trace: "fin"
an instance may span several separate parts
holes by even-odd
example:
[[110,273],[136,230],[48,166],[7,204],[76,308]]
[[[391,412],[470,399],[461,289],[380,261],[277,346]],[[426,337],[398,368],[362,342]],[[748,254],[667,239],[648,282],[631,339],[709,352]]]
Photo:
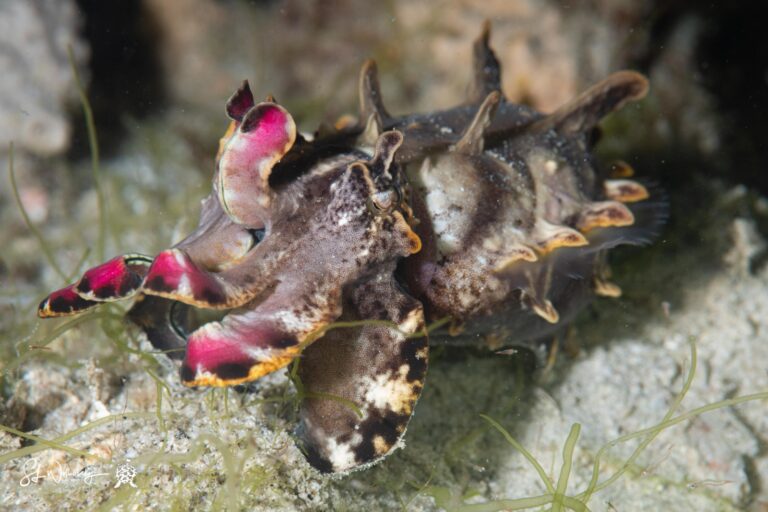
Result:
[[527,130],[534,132],[544,132],[552,129],[564,135],[574,135],[591,131],[599,122],[602,118],[619,109],[627,102],[642,99],[648,92],[648,80],[640,74],[632,71],[619,71],[593,86],[572,101],[561,107],[553,113],[531,124]]
[[185,357],[181,370],[181,380],[187,386],[230,386],[252,381],[286,366],[308,345],[315,341],[316,334],[324,327],[338,317],[341,311],[340,287],[334,282],[318,283],[311,281],[304,287],[291,283],[280,286],[267,298],[252,309],[231,313],[222,320],[205,324],[193,332],[188,338]]
[[576,226],[580,231],[585,232],[595,228],[610,227],[621,227],[633,225],[635,219],[633,213],[622,203],[615,201],[602,201],[588,204],[580,213],[576,222]]
[[632,180],[619,179],[607,180],[604,183],[604,190],[605,194],[609,199],[625,203],[641,201],[649,198],[648,190],[642,185]]
[[136,298],[133,305],[126,315],[128,319],[142,329],[155,349],[162,351],[169,357],[176,360],[183,359],[185,350],[187,334],[189,330],[189,306],[176,301],[140,294]]
[[375,61],[370,59],[365,61],[361,69],[359,79],[358,90],[360,109],[360,121],[369,121],[371,114],[377,114],[382,123],[386,123],[391,117],[384,106],[379,84],[377,67]]
[[560,247],[580,247],[590,244],[585,236],[577,230],[564,226],[555,225],[540,219],[535,226],[533,235],[536,241],[537,247],[542,254],[546,254]]
[[78,314],[86,311],[102,303],[97,301],[86,300],[76,293],[73,284],[67,287],[53,292],[38,305],[38,317],[43,318],[51,318]]
[[260,103],[248,111],[221,155],[216,186],[222,208],[235,223],[253,227],[263,226],[271,197],[268,180],[274,166],[291,148],[297,140],[296,126],[290,114],[282,107],[273,103]]
[[482,153],[484,144],[483,137],[484,132],[490,125],[501,98],[501,93],[498,91],[492,91],[487,95],[478,109],[472,121],[463,134],[461,138],[454,146],[454,151],[462,153],[478,155]]
[[124,299],[133,295],[140,287],[144,277],[147,273],[152,262],[152,257],[139,254],[130,254],[116,257],[96,267],[88,269],[74,286],[75,291],[84,299],[100,302],[106,302]]
[[246,114],[255,104],[253,95],[250,89],[248,81],[244,80],[238,89],[230,98],[226,104],[226,112],[229,118],[240,123]]
[[[669,206],[665,191],[659,187],[649,184],[647,189],[650,197],[646,200],[624,204],[616,201],[608,201],[582,205],[590,212],[585,215],[576,214],[569,221],[589,237],[590,246],[581,249],[587,253],[603,252],[621,245],[645,245],[650,243],[659,236],[668,218]],[[611,219],[609,213],[600,211],[601,205],[606,205],[618,207],[615,213],[616,219]]]
[[469,87],[468,96],[468,102],[471,104],[478,104],[484,100],[492,91],[501,91],[501,71],[499,62],[495,54],[489,45],[490,33],[491,27],[490,20],[485,20],[480,36],[475,41],[473,45],[473,80]]
[[402,292],[392,277],[377,276],[354,290],[350,306],[345,306],[344,320],[375,320],[392,322],[396,328],[376,325],[331,330],[320,340],[305,350],[299,364],[298,375],[305,393],[300,412],[300,424],[297,431],[300,445],[312,466],[324,473],[353,471],[377,462],[397,447],[404,434],[422,389],[427,368],[428,350],[427,338],[407,336],[423,330],[424,321],[421,303]]

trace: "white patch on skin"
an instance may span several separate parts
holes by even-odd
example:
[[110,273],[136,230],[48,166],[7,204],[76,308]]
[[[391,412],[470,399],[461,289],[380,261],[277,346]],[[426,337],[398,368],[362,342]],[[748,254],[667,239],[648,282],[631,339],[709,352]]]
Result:
[[362,439],[362,435],[355,434],[349,443],[338,443],[335,438],[330,437],[326,439],[325,448],[328,460],[330,461],[335,471],[341,471],[356,466],[354,451],[353,453],[351,446],[359,444]]
[[314,323],[312,319],[299,317],[293,312],[289,310],[283,310],[276,312],[272,315],[277,321],[281,322],[287,332],[303,332],[312,329]]
[[441,253],[446,254],[450,254],[456,252],[458,249],[459,242],[456,237],[444,235],[438,242],[438,248]]
[[431,211],[437,212],[450,206],[450,200],[443,191],[439,190],[430,191],[427,195],[428,205]]
[[398,326],[399,330],[405,333],[409,334],[414,332],[421,326],[423,317],[422,308],[416,308],[408,313],[406,317]]
[[546,172],[550,174],[554,174],[557,170],[558,166],[557,163],[553,160],[547,160],[544,164],[544,168]]
[[474,278],[471,276],[459,276],[460,279],[457,284],[455,295],[459,303],[465,311],[473,311],[478,305],[483,303],[484,299],[478,298],[485,296],[497,297],[499,293],[506,293],[507,288],[503,286],[500,280],[491,275],[486,275],[479,289],[473,288]]
[[274,355],[275,349],[267,349],[259,347],[255,347],[245,344],[241,344],[238,348],[247,354],[254,361],[253,365],[266,361],[270,360]]
[[177,294],[185,296],[192,296],[192,292],[190,280],[188,275],[185,272],[181,277],[178,284],[177,289]]
[[196,368],[196,380],[200,379],[201,378],[214,378],[215,376],[209,372],[203,369],[202,363],[198,363],[197,367]]
[[461,162],[449,157],[437,159],[433,164],[429,159],[425,159],[418,173],[418,177],[426,191],[425,198],[426,208],[432,223],[438,248],[443,254],[451,254],[460,250],[460,244],[466,233],[471,227],[467,217],[470,207],[476,207],[477,201],[481,198],[476,197],[478,192],[477,184],[464,172]]
[[432,213],[432,221],[433,227],[440,249],[446,252],[452,252],[458,249],[458,238],[452,229],[454,218],[449,214],[451,201],[447,195],[438,189],[428,192],[425,198],[428,211]]
[[375,377],[366,377],[363,381],[361,387],[365,392],[364,397],[365,401],[371,405],[371,407],[381,410],[391,410],[399,414],[410,414],[414,395],[413,385],[407,381],[407,376],[409,369],[409,365],[404,364],[399,367],[397,374],[390,373],[383,375],[379,375]]
[[184,254],[180,251],[176,250],[175,252],[174,250],[174,257],[176,261],[176,262],[181,268],[186,269],[187,267],[187,262]]
[[214,338],[220,342],[223,341],[230,341],[233,336],[229,329],[220,322],[211,322],[201,326],[193,333],[195,337]]
[[221,325],[220,322],[213,322],[204,324],[197,329],[194,334],[206,336],[211,334],[217,330],[214,326],[218,325],[219,326]]

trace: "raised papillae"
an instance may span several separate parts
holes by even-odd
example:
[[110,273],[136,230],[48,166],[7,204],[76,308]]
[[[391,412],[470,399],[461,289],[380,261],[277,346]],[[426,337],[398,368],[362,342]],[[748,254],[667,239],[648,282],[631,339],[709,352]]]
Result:
[[[365,62],[359,80],[360,109],[358,121],[322,127],[313,137],[301,135],[288,111],[271,99],[257,104],[246,81],[225,105],[231,124],[222,138],[210,195],[203,200],[199,227],[181,242],[153,257],[129,253],[87,271],[78,282],[53,293],[40,304],[40,317],[74,315],[105,302],[133,298],[128,318],[142,328],[154,346],[181,360],[180,378],[187,386],[228,386],[252,381],[299,359],[298,375],[305,390],[297,433],[310,464],[324,472],[345,472],[376,462],[399,444],[425,382],[430,342],[480,343],[491,338],[507,345],[530,344],[562,327],[596,295],[617,296],[621,290],[606,280],[605,252],[618,245],[647,243],[659,223],[660,209],[642,184],[598,170],[589,151],[597,123],[606,115],[647,93],[647,79],[627,70],[612,75],[548,116],[506,101],[501,91],[499,63],[488,45],[487,25],[474,47],[474,75],[465,104],[443,111],[394,117],[385,109],[373,61]],[[192,327],[190,308],[227,310],[223,319]],[[448,318],[452,327],[426,334],[425,324]],[[351,322],[354,327],[327,328],[335,322]]]

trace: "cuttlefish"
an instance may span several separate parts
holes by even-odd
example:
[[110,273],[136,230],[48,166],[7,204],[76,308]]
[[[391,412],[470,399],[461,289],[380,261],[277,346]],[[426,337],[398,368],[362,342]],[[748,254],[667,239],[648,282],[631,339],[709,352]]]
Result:
[[[297,436],[310,464],[323,472],[345,472],[377,462],[399,445],[424,385],[430,342],[480,343],[492,337],[508,345],[533,343],[566,325],[594,296],[617,297],[622,291],[607,279],[606,251],[618,245],[648,243],[664,214],[645,186],[629,178],[628,166],[616,177],[599,170],[590,152],[600,119],[647,92],[647,79],[632,71],[617,72],[554,112],[546,115],[506,100],[502,92],[499,62],[490,47],[488,25],[474,44],[474,74],[465,103],[448,110],[393,117],[384,106],[374,62],[365,62],[359,80],[360,111],[357,120],[322,126],[312,136],[300,134],[290,113],[272,98],[257,103],[246,81],[225,104],[230,123],[220,143],[210,194],[202,202],[199,225],[188,237],[155,256],[129,253],[87,270],[77,282],[50,294],[38,307],[41,318],[76,314],[107,302],[134,299],[127,317],[141,328],[153,345],[179,361],[181,381],[188,386],[229,386],[250,382],[299,360],[298,375],[304,389]],[[191,308],[226,311],[222,319],[194,326],[190,319]],[[426,333],[425,324],[448,317],[452,328]],[[350,322],[343,328],[328,329],[338,321]]]

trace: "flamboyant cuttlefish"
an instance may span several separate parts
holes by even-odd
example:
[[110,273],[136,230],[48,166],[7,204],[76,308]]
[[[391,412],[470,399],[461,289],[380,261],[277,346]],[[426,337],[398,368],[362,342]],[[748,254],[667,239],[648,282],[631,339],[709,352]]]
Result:
[[[305,390],[297,435],[310,463],[323,472],[344,472],[378,461],[399,444],[424,384],[429,352],[424,322],[451,317],[453,329],[430,333],[430,338],[472,343],[491,338],[513,345],[543,337],[567,323],[595,295],[617,296],[621,290],[604,279],[606,251],[618,245],[644,243],[657,223],[658,211],[644,186],[625,177],[606,179],[595,167],[590,150],[599,119],[647,92],[647,79],[629,70],[613,74],[549,116],[506,101],[501,92],[499,63],[488,45],[488,25],[474,44],[474,74],[466,104],[444,111],[395,117],[383,105],[374,62],[365,62],[359,79],[360,120],[322,128],[311,137],[299,134],[290,114],[272,98],[256,104],[246,81],[225,105],[231,123],[220,143],[211,194],[203,200],[199,226],[190,236],[153,258],[137,254],[122,255],[89,270],[74,284],[50,294],[38,307],[41,318],[76,314],[104,302],[135,298],[127,317],[142,328],[154,346],[181,360],[181,379],[187,386],[227,386],[251,381],[286,366],[300,356],[298,374]],[[188,308],[227,309],[226,317],[191,329]],[[345,328],[323,329],[335,321],[364,321]]]

